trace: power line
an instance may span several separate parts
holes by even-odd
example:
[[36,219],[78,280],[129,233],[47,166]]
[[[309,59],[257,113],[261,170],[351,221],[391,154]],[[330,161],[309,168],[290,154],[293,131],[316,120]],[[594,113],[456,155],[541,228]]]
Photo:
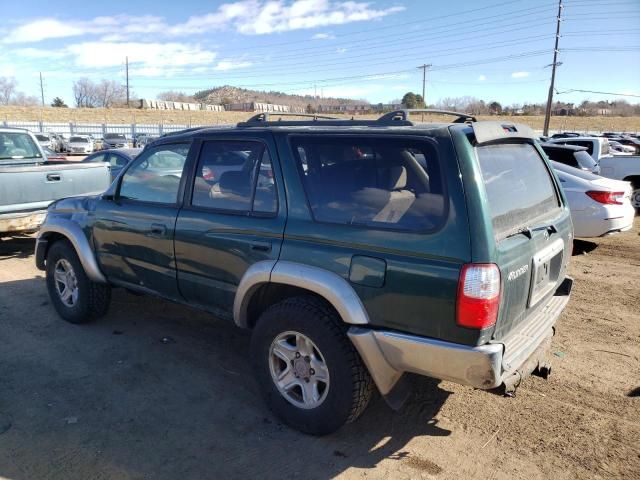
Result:
[[606,95],[640,98],[640,95],[632,94],[618,93],[598,91],[585,90],[581,89],[571,89],[564,91],[555,91],[558,95],[576,92],[583,93],[590,93]]

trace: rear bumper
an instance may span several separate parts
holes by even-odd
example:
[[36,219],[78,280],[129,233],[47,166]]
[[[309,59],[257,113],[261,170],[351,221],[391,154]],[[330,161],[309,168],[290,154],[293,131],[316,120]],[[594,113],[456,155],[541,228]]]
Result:
[[568,276],[545,306],[541,307],[533,317],[500,341],[479,346],[468,346],[386,330],[374,330],[358,327],[351,327],[348,334],[369,370],[381,393],[387,396],[405,372],[409,372],[458,383],[480,389],[492,389],[502,386],[515,386],[543,363],[554,332],[554,324],[569,300],[572,281]]
[[38,210],[26,212],[0,214],[0,233],[12,233],[36,231],[43,222],[46,216],[47,210]]

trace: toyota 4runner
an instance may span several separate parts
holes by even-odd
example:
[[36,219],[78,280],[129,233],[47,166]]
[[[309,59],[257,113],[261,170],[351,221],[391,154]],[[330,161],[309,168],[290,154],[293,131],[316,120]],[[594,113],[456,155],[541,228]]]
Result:
[[284,422],[304,432],[324,435],[357,418],[364,410],[375,387],[397,409],[408,395],[407,372],[460,383],[478,389],[512,392],[531,372],[545,376],[550,370],[546,357],[555,323],[569,299],[572,281],[565,274],[571,253],[572,225],[565,197],[532,131],[524,125],[481,122],[459,113],[451,124],[415,124],[405,109],[385,115],[377,120],[343,120],[317,116],[310,119],[271,121],[266,113],[230,128],[196,128],[164,136],[148,146],[102,195],[57,201],[50,208],[37,240],[36,263],[46,274],[48,291],[59,315],[72,323],[83,323],[106,314],[112,287],[120,287],[199,307],[252,331],[250,357],[267,404]]

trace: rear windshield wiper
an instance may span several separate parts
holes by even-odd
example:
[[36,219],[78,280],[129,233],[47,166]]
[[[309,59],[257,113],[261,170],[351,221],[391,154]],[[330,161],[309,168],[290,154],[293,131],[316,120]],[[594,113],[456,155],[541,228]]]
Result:
[[545,224],[543,225],[539,225],[531,227],[529,226],[521,228],[514,232],[506,236],[505,238],[510,238],[514,236],[521,234],[527,236],[530,240],[533,236],[533,232],[545,230],[550,234],[558,232],[557,228],[552,224]]

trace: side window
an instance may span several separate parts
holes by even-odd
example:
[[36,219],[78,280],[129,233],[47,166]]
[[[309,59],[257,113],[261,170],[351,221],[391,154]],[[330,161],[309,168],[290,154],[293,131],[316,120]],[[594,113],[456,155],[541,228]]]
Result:
[[107,160],[113,168],[122,168],[127,165],[128,161],[128,160],[123,157],[119,156],[121,155],[111,154],[109,155]]
[[105,162],[107,161],[106,156],[106,154],[102,153],[103,154],[99,154],[93,157],[88,161],[91,163],[98,163]]
[[277,213],[277,197],[270,155],[264,144],[252,141],[208,141],[203,143],[196,171],[192,199],[192,206],[239,212]]
[[387,138],[313,136],[292,138],[292,147],[299,163],[299,170],[315,221],[396,230],[428,231],[437,228],[444,220],[446,199],[436,150],[430,143],[418,140]]
[[173,144],[171,145],[161,145],[146,151],[138,157],[135,160],[125,173],[122,179],[119,191],[119,197],[121,198],[153,203],[176,204],[179,185],[189,148],[189,144]]

